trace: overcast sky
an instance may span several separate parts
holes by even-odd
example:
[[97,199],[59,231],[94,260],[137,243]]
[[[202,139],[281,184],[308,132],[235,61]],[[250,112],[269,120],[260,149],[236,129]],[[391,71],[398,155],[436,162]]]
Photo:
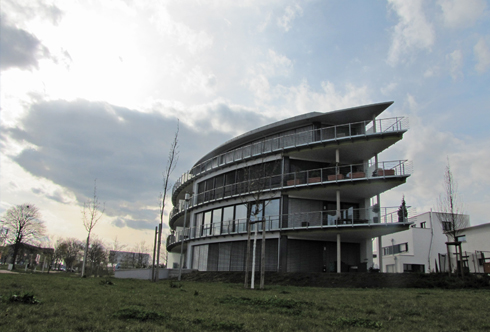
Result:
[[130,247],[142,241],[152,244],[154,227],[158,224],[158,200],[170,142],[180,120],[180,156],[172,181],[179,177],[207,152],[234,136],[281,119],[313,111],[324,112],[371,103],[390,101],[396,102],[381,117],[409,116],[410,128],[403,140],[381,155],[381,160],[410,159],[415,169],[405,185],[382,195],[382,206],[399,206],[402,197],[420,213],[437,208],[437,197],[442,192],[443,172],[448,158],[459,185],[459,190],[473,225],[489,222],[488,214],[490,175],[490,3],[484,0],[292,1],[273,0],[147,1],[69,1],[1,0],[0,55],[1,84],[0,163],[0,214],[13,205],[30,202],[40,208],[51,239],[60,236],[85,237],[79,206],[91,195],[96,178],[98,196],[106,205],[106,214],[94,232],[108,243],[116,236]]

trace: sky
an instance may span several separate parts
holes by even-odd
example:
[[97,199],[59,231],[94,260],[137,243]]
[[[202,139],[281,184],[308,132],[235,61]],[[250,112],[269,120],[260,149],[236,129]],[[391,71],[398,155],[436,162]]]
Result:
[[[399,206],[402,198],[419,213],[437,208],[437,199],[443,191],[443,174],[448,161],[459,186],[459,194],[473,225],[490,222],[487,211],[490,198],[490,130],[490,2],[483,0],[294,1],[284,0],[203,1],[183,0],[134,1],[130,0],[74,1],[1,0],[0,48],[0,215],[16,204],[33,203],[40,209],[51,242],[58,237],[86,238],[80,207],[93,195],[95,178],[99,200],[105,203],[105,213],[93,232],[108,244],[116,238],[130,248],[144,241],[149,245],[153,243],[154,228],[159,222],[159,197],[170,144],[179,125],[179,160],[171,178],[172,183],[205,154],[228,139],[263,125],[308,112],[324,112],[391,100],[395,103],[380,117],[407,116],[411,127],[402,140],[380,155],[382,161],[407,159],[413,162],[413,172],[407,183],[381,195],[381,206]],[[166,215],[172,204],[167,200]]]

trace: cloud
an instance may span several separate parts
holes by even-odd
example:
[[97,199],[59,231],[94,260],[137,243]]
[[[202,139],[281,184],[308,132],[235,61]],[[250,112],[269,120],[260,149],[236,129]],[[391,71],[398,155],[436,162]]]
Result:
[[485,11],[487,6],[485,0],[467,0],[463,1],[457,0],[439,0],[438,3],[442,9],[443,15],[444,24],[449,27],[454,28],[468,27],[474,24],[483,16],[485,15]]
[[0,69],[5,70],[11,68],[18,68],[24,70],[37,69],[39,59],[45,58],[49,58],[49,50],[42,44],[38,38],[25,30],[17,28],[18,27],[8,25],[8,24],[2,14],[0,21],[0,28],[2,36],[0,39]]
[[216,92],[217,84],[217,79],[215,75],[211,73],[205,74],[200,66],[195,66],[190,72],[187,76],[183,85],[184,89],[189,92],[199,92],[203,93],[207,96],[212,95]]
[[277,25],[282,28],[283,28],[285,32],[287,32],[291,29],[292,22],[296,17],[301,16],[302,16],[303,12],[302,8],[297,4],[295,4],[291,6],[287,6],[284,11],[284,15],[281,17],[277,19]]
[[210,47],[213,43],[213,39],[209,34],[202,30],[201,31],[197,31],[191,28],[187,25],[183,23],[175,21],[173,16],[168,11],[165,5],[158,2],[156,2],[150,5],[150,9],[152,13],[151,17],[149,19],[152,24],[156,27],[159,32],[165,36],[168,36],[179,45],[185,46],[191,54],[196,54]]
[[[403,139],[381,155],[380,160],[407,159],[413,163],[413,171],[406,184],[383,194],[382,204],[386,206],[397,206],[401,197],[405,195],[407,204],[416,207],[419,212],[432,210],[437,210],[437,198],[443,190],[443,176],[444,168],[449,158],[453,173],[459,184],[459,192],[465,194],[463,200],[471,210],[472,216],[472,224],[477,224],[488,221],[488,217],[480,211],[488,196],[488,187],[490,183],[490,178],[482,176],[490,166],[490,158],[486,152],[486,148],[490,143],[489,138],[475,139],[467,137],[462,138],[458,137],[452,132],[444,129],[440,121],[426,121],[425,117],[432,106],[421,105],[413,95],[407,94],[402,106],[403,112],[410,115],[410,127]],[[475,211],[472,207],[476,207]]]
[[[111,224],[119,228],[122,228],[126,227],[134,229],[143,230],[150,230],[155,229],[155,221],[135,220],[128,218],[118,218],[111,222],[113,223]],[[164,224],[163,228],[169,229],[168,225]]]
[[315,91],[308,85],[307,81],[303,81],[300,85],[288,88],[282,88],[282,92],[283,96],[286,100],[286,105],[291,109],[293,114],[289,112],[288,116],[315,111],[320,112],[326,112],[366,104],[370,102],[369,94],[366,86],[357,87],[351,84],[346,84],[343,88],[339,89],[333,82],[322,82],[320,91]]
[[392,82],[387,85],[387,86],[381,88],[380,90],[383,95],[389,95],[396,89],[398,84],[394,82]]
[[463,54],[461,50],[455,50],[450,54],[445,57],[449,60],[450,64],[450,73],[453,80],[456,80],[463,77],[462,67],[463,65]]
[[488,44],[486,40],[485,40],[482,36],[474,47],[474,52],[477,62],[475,66],[476,71],[481,74],[482,74],[487,71],[487,70],[490,66],[490,49]]
[[269,49],[263,62],[260,62],[251,67],[248,71],[245,83],[258,101],[260,103],[271,101],[273,97],[271,94],[271,86],[268,79],[275,77],[287,77],[293,70],[293,62],[285,56],[277,53],[273,50]]
[[245,132],[274,121],[278,120],[262,114],[259,110],[230,103],[223,99],[217,99],[209,103],[195,106],[188,109],[183,109],[176,113],[180,119],[185,117],[187,125],[204,135],[215,135],[215,139],[210,140],[209,142],[214,142],[219,145],[231,136],[236,136]]
[[403,57],[416,50],[423,49],[429,50],[434,43],[435,39],[435,34],[433,26],[426,19],[422,6],[422,0],[407,1],[401,0],[388,0],[389,6],[399,17],[399,21],[392,31],[392,43],[388,55],[388,63],[393,66],[399,63]]
[[21,23],[28,20],[39,19],[50,21],[51,24],[58,25],[64,14],[55,4],[46,4],[46,1],[38,0],[2,0],[2,9],[12,17],[16,22]]
[[175,110],[164,108],[145,113],[101,102],[92,102],[82,99],[73,101],[58,100],[48,101],[38,101],[31,105],[16,127],[1,127],[2,133],[8,145],[18,144],[24,147],[19,153],[14,149],[2,149],[11,153],[8,157],[37,178],[49,180],[55,187],[34,185],[31,192],[61,203],[79,205],[89,197],[93,190],[93,180],[97,178],[97,191],[100,200],[106,202],[106,215],[116,218],[113,224],[136,228],[148,229],[154,226],[158,212],[158,197],[162,184],[161,173],[165,166],[170,142],[175,132],[177,121],[172,115],[181,116],[179,139],[180,153],[177,167],[171,178],[171,184],[205,154],[237,134],[256,128],[274,120],[241,106],[228,104],[222,100],[185,110]]

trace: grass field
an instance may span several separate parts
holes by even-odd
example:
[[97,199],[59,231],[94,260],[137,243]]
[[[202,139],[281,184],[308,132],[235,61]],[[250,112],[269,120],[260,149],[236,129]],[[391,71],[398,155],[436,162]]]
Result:
[[361,289],[272,286],[263,291],[245,290],[238,284],[161,281],[155,284],[148,281],[95,278],[82,279],[73,274],[60,273],[46,274],[0,274],[0,331],[367,331],[371,330],[388,331],[490,331],[490,290],[392,289]]

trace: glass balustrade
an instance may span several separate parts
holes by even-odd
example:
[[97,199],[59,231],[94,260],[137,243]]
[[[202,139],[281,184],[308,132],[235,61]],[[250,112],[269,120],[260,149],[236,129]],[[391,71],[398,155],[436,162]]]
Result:
[[[255,232],[255,227],[259,232],[265,227],[266,231],[283,231],[287,230],[324,229],[340,227],[347,227],[373,225],[381,224],[406,223],[409,217],[404,217],[399,211],[399,207],[381,207],[373,206],[368,208],[356,209],[352,208],[340,210],[332,210],[309,212],[269,216],[264,217],[261,221],[251,224],[251,233]],[[167,247],[175,243],[185,240],[203,238],[234,234],[247,234],[247,219],[238,219],[231,221],[205,225],[199,225],[196,227],[178,228],[175,233],[167,237]],[[411,213],[411,207],[407,207],[410,217]]]
[[195,166],[189,171],[183,174],[176,182],[173,187],[172,192],[173,193],[184,184],[191,180],[196,176],[203,174],[218,167],[252,158],[277,151],[318,143],[349,138],[359,136],[374,135],[379,133],[396,132],[408,130],[408,118],[404,117],[394,117],[396,118],[380,119],[373,121],[365,121],[334,126],[311,130],[304,131],[289,135],[266,139],[227,152],[207,160]]
[[[264,192],[281,189],[287,189],[288,187],[309,186],[325,184],[332,182],[341,182],[356,181],[375,178],[384,178],[410,175],[412,171],[412,163],[406,160],[398,160],[394,161],[386,161],[369,164],[361,164],[343,165],[318,169],[315,169],[255,179],[223,186],[194,195],[190,201],[188,207],[189,208],[217,200],[238,196],[245,195],[259,190]],[[181,201],[170,213],[170,221],[177,214],[184,212],[184,201]]]

